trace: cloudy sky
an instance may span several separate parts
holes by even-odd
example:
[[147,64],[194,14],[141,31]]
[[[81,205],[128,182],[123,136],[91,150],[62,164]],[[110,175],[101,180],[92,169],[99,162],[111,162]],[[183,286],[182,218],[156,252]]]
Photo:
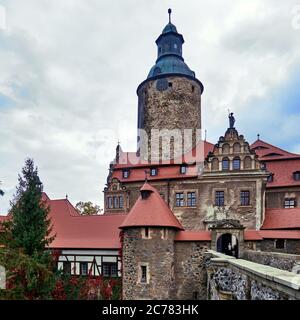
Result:
[[102,192],[108,171],[109,162],[113,159],[118,138],[124,150],[134,151],[136,138],[137,101],[136,88],[145,78],[156,57],[156,46],[154,42],[167,22],[167,10],[170,6],[173,10],[172,20],[185,39],[184,52],[185,61],[203,83],[205,88],[202,102],[203,128],[207,128],[209,141],[214,142],[223,134],[227,126],[227,108],[234,112],[237,120],[236,127],[252,143],[259,132],[262,139],[293,152],[300,152],[300,0],[222,0],[187,0],[183,1],[145,0],[25,0],[0,0],[0,172],[1,188],[7,193],[0,200],[0,213],[6,213],[17,182],[17,178],[26,157],[33,157],[38,167],[45,190],[51,198],[64,198],[67,193],[73,203],[90,200],[102,206]]

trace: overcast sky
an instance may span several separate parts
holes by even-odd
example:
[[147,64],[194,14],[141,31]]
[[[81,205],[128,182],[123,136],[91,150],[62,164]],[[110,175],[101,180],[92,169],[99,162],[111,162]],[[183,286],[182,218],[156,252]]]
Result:
[[262,139],[293,152],[300,152],[300,17],[300,0],[222,0],[187,0],[183,1],[139,0],[106,1],[102,0],[0,0],[0,179],[3,183],[1,187],[6,193],[0,200],[0,213],[6,213],[17,182],[17,178],[26,157],[33,157],[38,168],[45,190],[51,198],[64,198],[67,193],[72,203],[89,200],[102,206],[103,190],[107,175],[109,163],[114,157],[116,142],[120,139],[123,150],[134,151],[136,138],[137,103],[136,88],[146,77],[156,58],[156,48],[155,41],[168,20],[167,9],[173,8],[172,21],[185,39],[183,51],[185,60],[205,87],[202,99],[202,127],[208,129],[208,140],[215,143],[227,128],[227,108],[235,113],[237,129],[252,143],[259,132]]

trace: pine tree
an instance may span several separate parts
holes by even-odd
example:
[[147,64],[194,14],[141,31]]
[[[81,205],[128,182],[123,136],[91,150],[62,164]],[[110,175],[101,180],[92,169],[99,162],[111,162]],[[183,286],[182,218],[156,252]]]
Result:
[[24,249],[24,253],[29,255],[29,256],[42,254],[47,246],[53,241],[53,237],[50,237],[51,230],[51,222],[48,216],[49,209],[42,200],[42,196],[43,186],[39,178],[37,169],[34,165],[34,161],[31,159],[27,159],[22,170],[22,175],[19,175],[19,184],[13,200],[11,203],[12,224],[11,228],[12,244],[15,247]]

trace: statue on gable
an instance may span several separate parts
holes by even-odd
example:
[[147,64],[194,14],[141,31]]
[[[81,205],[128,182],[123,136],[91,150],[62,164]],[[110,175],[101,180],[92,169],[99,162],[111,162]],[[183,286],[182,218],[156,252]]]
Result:
[[233,115],[233,113],[230,113],[228,117],[229,119],[229,128],[234,128],[235,119]]

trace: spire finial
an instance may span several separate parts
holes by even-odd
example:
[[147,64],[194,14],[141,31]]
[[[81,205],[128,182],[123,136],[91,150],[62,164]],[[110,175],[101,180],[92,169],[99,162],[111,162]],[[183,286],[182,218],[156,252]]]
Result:
[[260,140],[260,134],[257,134],[257,140]]
[[171,23],[171,15],[172,11],[170,7],[168,10],[169,18],[169,23]]

